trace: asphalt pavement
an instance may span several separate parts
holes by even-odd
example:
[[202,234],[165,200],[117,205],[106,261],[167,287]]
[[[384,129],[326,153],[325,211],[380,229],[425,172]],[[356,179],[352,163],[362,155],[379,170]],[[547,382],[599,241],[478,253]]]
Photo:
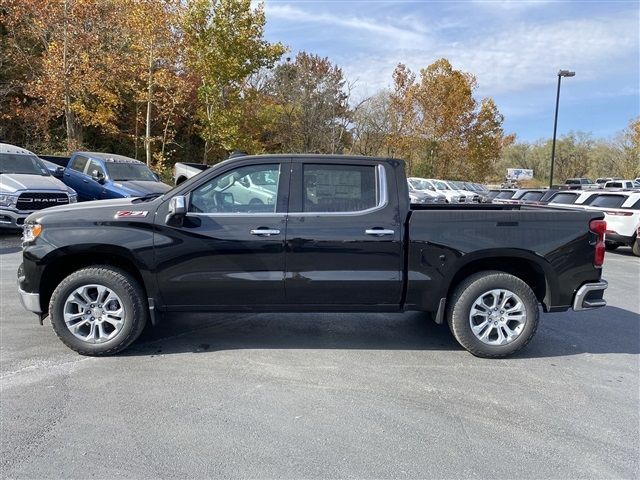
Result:
[[604,276],[610,281],[606,309],[543,315],[538,333],[526,349],[508,360],[477,359],[459,347],[445,327],[437,326],[418,314],[203,314],[171,315],[160,328],[149,330],[124,353],[110,358],[80,357],[58,341],[49,324],[40,327],[35,316],[21,310],[14,278],[21,257],[18,237],[0,235],[0,465],[2,478],[569,478],[640,478],[640,382],[640,261],[627,248],[607,255]]

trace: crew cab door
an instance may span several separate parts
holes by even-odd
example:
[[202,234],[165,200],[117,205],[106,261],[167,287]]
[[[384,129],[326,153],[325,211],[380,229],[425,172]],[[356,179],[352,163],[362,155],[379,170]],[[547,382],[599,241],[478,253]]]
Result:
[[[212,175],[206,175],[182,194],[187,196],[188,212],[181,225],[173,225],[166,221],[169,200],[158,208],[154,243],[159,288],[165,305],[182,309],[228,309],[270,307],[284,304],[286,214],[290,173],[288,158],[267,158],[234,162]],[[264,188],[253,192],[246,185],[246,176],[262,184]]]
[[402,221],[407,212],[399,212],[395,182],[395,173],[386,162],[311,158],[292,163],[292,172],[287,240],[287,278],[285,284],[287,302],[292,305],[301,304],[324,309],[340,309],[349,306],[361,308],[365,306],[376,307],[385,306],[397,308],[401,300],[402,284]]

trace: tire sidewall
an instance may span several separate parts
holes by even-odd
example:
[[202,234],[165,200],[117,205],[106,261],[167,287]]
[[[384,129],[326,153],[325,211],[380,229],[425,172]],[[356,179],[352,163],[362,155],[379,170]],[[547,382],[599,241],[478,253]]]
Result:
[[[57,287],[52,296],[49,311],[52,326],[58,336],[67,346],[80,353],[95,354],[113,352],[120,350],[122,345],[128,345],[128,339],[134,334],[136,327],[135,315],[137,310],[130,292],[114,275],[110,275],[111,270],[99,269],[87,269],[76,272],[68,277]],[[123,327],[114,338],[102,343],[94,344],[83,341],[73,335],[64,321],[64,307],[66,300],[73,291],[82,285],[96,284],[105,286],[114,291],[122,302],[125,314]]]
[[[450,319],[450,325],[457,340],[473,354],[486,357],[500,357],[509,355],[521,349],[530,341],[538,326],[539,314],[538,302],[533,292],[528,285],[518,278],[509,274],[498,272],[486,272],[470,278],[467,285],[462,285],[462,290],[451,312]],[[494,289],[501,289],[508,290],[516,294],[523,302],[527,318],[524,328],[516,340],[506,345],[499,346],[486,344],[476,337],[471,328],[469,316],[473,304],[480,295]]]

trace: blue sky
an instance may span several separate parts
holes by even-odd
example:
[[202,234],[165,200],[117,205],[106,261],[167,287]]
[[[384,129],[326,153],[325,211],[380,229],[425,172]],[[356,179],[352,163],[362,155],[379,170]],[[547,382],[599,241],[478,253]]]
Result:
[[574,130],[587,131],[598,137],[609,137],[625,127],[630,119],[640,115],[640,5],[639,1],[469,1],[265,0],[267,20],[266,36],[269,40],[282,42],[291,49],[291,57],[300,49],[327,57],[343,68],[349,80],[357,80],[353,96],[359,100],[391,84],[391,74],[398,62],[406,63],[415,72],[441,57],[447,57],[454,66],[476,75],[479,86],[477,97],[492,96],[505,117],[505,131],[516,134],[519,140],[531,141],[552,135],[557,75],[560,68],[576,70],[576,77],[563,79],[558,134]]

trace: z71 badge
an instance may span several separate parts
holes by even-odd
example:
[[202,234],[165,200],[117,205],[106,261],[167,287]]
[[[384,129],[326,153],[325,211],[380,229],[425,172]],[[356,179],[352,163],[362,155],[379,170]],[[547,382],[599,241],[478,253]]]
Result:
[[135,218],[146,217],[148,213],[148,211],[117,211],[115,217],[116,218]]

